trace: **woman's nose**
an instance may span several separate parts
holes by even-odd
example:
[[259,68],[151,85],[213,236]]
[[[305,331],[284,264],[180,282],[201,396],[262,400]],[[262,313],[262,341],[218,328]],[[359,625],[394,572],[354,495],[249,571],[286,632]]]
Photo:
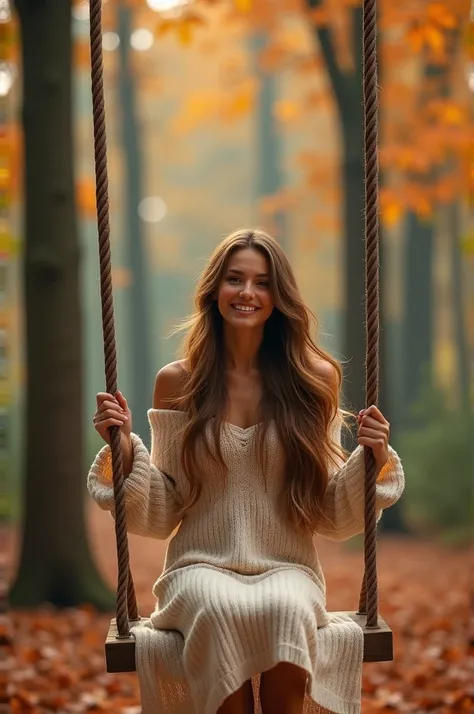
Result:
[[243,286],[240,294],[244,297],[248,297],[252,295],[253,295],[253,291],[252,286],[249,282],[247,284]]

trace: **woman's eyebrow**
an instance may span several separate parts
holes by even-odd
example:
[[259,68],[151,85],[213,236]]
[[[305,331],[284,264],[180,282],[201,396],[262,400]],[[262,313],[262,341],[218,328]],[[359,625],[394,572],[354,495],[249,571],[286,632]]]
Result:
[[[239,275],[243,275],[244,274],[243,271],[242,271],[238,269],[229,269],[228,272],[230,273],[234,273]],[[258,278],[268,277],[268,273],[260,273],[255,276]]]

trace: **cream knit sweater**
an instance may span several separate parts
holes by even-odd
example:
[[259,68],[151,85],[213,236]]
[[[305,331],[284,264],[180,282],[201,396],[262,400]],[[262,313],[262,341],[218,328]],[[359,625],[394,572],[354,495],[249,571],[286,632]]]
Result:
[[[298,534],[278,515],[277,496],[283,482],[282,452],[273,423],[266,436],[267,464],[266,484],[252,446],[259,425],[245,429],[225,423],[221,438],[222,452],[229,471],[224,481],[209,460],[201,497],[179,524],[176,508],[190,492],[180,465],[180,433],[187,420],[187,413],[153,409],[148,412],[152,439],[150,455],[138,435],[132,434],[134,454],[133,471],[125,481],[127,529],[132,533],[166,540],[173,533],[168,547],[163,572],[152,588],[158,604],[146,624],[133,628],[143,714],[214,714],[226,698],[251,677],[256,694],[260,674],[281,661],[292,662],[308,671],[304,713],[317,712],[319,705],[340,714],[360,714],[363,632],[351,619],[343,615],[331,616],[326,612],[325,582],[312,536]],[[332,474],[323,506],[333,523],[318,534],[341,541],[364,531],[364,470],[363,449],[359,446],[344,464]],[[88,476],[88,490],[101,508],[114,512],[110,451],[108,445],[97,454]],[[404,471],[395,451],[390,448],[390,460],[377,481],[377,516],[400,498],[404,487]],[[334,439],[340,443],[340,421],[334,425]]]

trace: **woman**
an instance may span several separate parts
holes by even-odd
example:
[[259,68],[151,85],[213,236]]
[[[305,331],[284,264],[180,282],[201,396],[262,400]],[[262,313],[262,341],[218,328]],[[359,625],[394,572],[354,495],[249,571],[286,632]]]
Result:
[[[301,297],[286,256],[275,240],[261,230],[238,230],[217,246],[200,278],[195,295],[196,314],[185,324],[186,334],[182,359],[161,368],[156,378],[152,407],[148,413],[153,438],[150,455],[132,428],[131,414],[123,395],[98,394],[95,428],[108,444],[110,425],[121,426],[128,531],[165,540],[177,529],[168,546],[164,570],[153,589],[159,603],[146,625],[133,628],[143,713],[247,714],[256,708],[264,714],[295,714],[316,711],[318,704],[341,714],[359,713],[363,641],[361,629],[346,616],[327,616],[324,580],[312,538],[316,533],[339,541],[364,531],[364,445],[372,448],[377,466],[377,514],[397,501],[404,488],[403,468],[389,441],[389,423],[374,405],[358,415],[358,447],[347,460],[339,442],[343,414],[339,407],[340,365],[312,341],[310,315]],[[114,513],[108,445],[98,453],[88,477],[88,489],[100,506]]]

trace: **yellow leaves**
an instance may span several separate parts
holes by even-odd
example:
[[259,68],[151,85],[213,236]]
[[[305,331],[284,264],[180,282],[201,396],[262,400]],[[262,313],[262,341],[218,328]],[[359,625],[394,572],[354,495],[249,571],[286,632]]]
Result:
[[188,95],[184,100],[180,114],[175,117],[173,124],[174,131],[180,134],[190,132],[203,123],[219,120],[224,121],[233,121],[246,115],[253,109],[257,87],[256,82],[253,78],[248,78],[240,83],[234,90],[224,93],[216,91],[198,92]]
[[273,107],[273,113],[276,119],[281,122],[291,122],[296,120],[302,116],[302,106],[298,102],[289,100],[278,100]]
[[234,91],[224,95],[219,95],[219,105],[218,112],[221,118],[228,120],[233,120],[241,117],[249,113],[254,106],[257,88],[257,83],[254,78],[250,77],[240,83],[240,84]]
[[183,103],[181,113],[174,118],[173,123],[173,127],[174,131],[180,134],[189,132],[205,121],[214,117],[218,98],[217,93],[205,92],[188,94]]
[[234,0],[234,4],[236,9],[240,12],[245,12],[243,13],[249,12],[252,8],[253,4],[253,0]]
[[202,16],[190,9],[176,17],[169,18],[165,17],[161,19],[159,23],[155,26],[155,36],[163,36],[169,34],[174,34],[175,36],[182,45],[189,46],[193,40],[197,29],[205,26],[206,22]]
[[280,45],[286,52],[296,56],[302,53],[313,54],[314,50],[313,42],[313,38],[306,25],[288,26],[284,25],[278,32],[278,41]]
[[19,241],[15,237],[8,233],[2,232],[0,234],[0,256],[3,258],[7,257],[8,258],[15,255],[19,252]]
[[474,258],[474,234],[470,234],[463,237],[461,243],[462,247],[462,251],[467,255]]
[[292,190],[288,188],[285,188],[273,194],[262,197],[259,201],[259,209],[262,215],[266,217],[271,217],[283,212],[287,212],[294,208],[297,201],[297,194]]
[[415,25],[407,33],[407,39],[410,44],[412,49],[417,53],[419,53],[426,47],[438,52],[444,49],[445,42],[445,38],[442,32],[437,27],[430,25],[427,26]]
[[461,125],[465,118],[465,114],[460,107],[453,104],[448,104],[444,110],[444,121],[448,124],[457,125]]

